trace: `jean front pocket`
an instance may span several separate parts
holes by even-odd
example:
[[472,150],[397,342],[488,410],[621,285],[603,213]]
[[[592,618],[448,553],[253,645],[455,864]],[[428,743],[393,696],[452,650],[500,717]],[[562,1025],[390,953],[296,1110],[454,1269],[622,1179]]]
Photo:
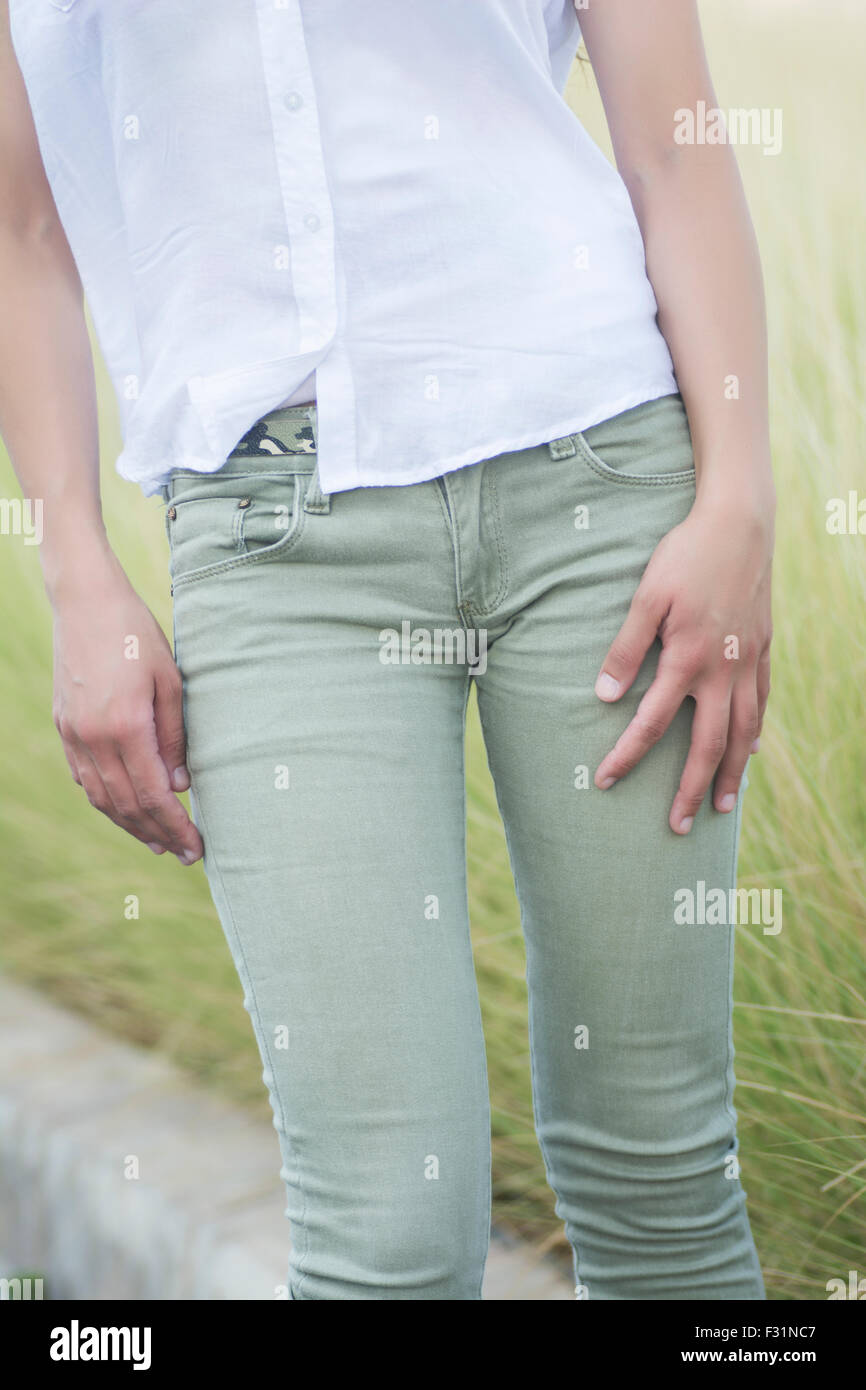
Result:
[[621,413],[574,436],[578,455],[592,471],[609,482],[622,485],[653,487],[680,484],[695,484],[695,467],[691,438],[685,407],[678,393],[653,400]]
[[272,473],[231,471],[224,476],[172,473],[164,521],[170,544],[170,572],[174,587],[208,578],[278,556],[292,548],[299,540],[304,521],[303,499],[308,472],[281,470]]

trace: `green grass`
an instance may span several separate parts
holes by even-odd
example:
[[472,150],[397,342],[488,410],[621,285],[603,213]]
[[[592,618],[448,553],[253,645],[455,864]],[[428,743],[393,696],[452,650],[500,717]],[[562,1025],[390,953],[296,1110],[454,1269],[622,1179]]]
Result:
[[[866,1050],[864,700],[866,681],[866,537],[827,535],[825,501],[857,488],[865,498],[863,383],[866,379],[866,267],[861,244],[865,210],[858,148],[866,117],[862,62],[866,45],[866,16],[848,8],[713,2],[702,7],[720,104],[783,108],[785,149],[776,159],[748,147],[738,151],[763,253],[770,309],[774,432],[779,497],[774,685],[761,754],[752,762],[743,833],[741,884],[783,888],[785,926],[778,937],[739,933],[736,984],[737,1093],[744,1178],[771,1299],[824,1299],[827,1279],[866,1269]],[[92,811],[72,782],[51,722],[50,631],[35,550],[5,537],[0,545],[0,708],[3,712],[2,907],[4,968],[120,1034],[169,1054],[195,1075],[271,1118],[242,996],[201,871],[154,858]],[[494,1108],[496,1217],[549,1249],[565,1252],[532,1128],[521,935],[508,862],[473,706],[469,734],[469,842],[473,928],[485,1020]],[[114,541],[136,585],[168,630],[170,613],[160,504],[112,475],[118,430],[103,373],[105,507]],[[607,149],[592,76],[575,69],[568,96]],[[1,492],[14,497],[18,488],[3,458]],[[130,893],[140,899],[139,919],[127,920],[123,904]]]

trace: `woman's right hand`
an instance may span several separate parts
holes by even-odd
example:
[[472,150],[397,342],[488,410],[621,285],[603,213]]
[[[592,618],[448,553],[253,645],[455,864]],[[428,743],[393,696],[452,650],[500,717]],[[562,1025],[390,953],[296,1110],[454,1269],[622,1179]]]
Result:
[[192,864],[204,854],[200,834],[175,793],[188,789],[182,707],[182,679],[162,628],[134,590],[115,557],[100,560],[97,569],[50,594],[54,613],[54,718],[74,780],[82,786],[91,804],[157,854],[172,851],[183,864]]

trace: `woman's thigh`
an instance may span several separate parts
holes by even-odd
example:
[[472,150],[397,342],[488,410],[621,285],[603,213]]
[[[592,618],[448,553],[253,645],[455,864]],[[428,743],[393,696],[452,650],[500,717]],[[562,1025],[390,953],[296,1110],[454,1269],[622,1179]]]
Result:
[[[476,683],[484,736],[508,839],[526,938],[535,1105],[539,1134],[558,1204],[578,1253],[578,1276],[593,1298],[753,1298],[762,1296],[738,1178],[730,994],[734,931],[727,919],[736,866],[742,795],[733,814],[717,814],[708,797],[685,838],[672,832],[667,819],[691,739],[692,701],[683,705],[660,741],[622,782],[604,793],[593,787],[594,771],[629,721],[654,675],[660,648],[655,642],[631,691],[613,706],[596,698],[593,685],[657,542],[689,511],[694,494],[689,436],[681,408],[673,400],[588,432],[598,447],[584,454],[582,442],[521,487],[508,459],[495,479],[509,578],[508,599],[490,621],[487,667]],[[727,905],[721,922],[699,920],[712,890]]]
[[[272,558],[195,568],[199,577],[175,579],[175,651],[182,674],[193,808],[205,845],[205,868],[255,1029],[280,1139],[293,1242],[290,1283],[292,1298],[478,1298],[489,1229],[489,1115],[484,1050],[468,927],[464,829],[463,731],[468,678],[465,668],[401,660],[387,632],[450,622],[454,569],[441,506],[431,489],[360,490],[335,497],[328,511],[307,514],[299,540]],[[256,481],[247,479],[234,490],[256,496]],[[222,479],[222,499],[234,486]]]

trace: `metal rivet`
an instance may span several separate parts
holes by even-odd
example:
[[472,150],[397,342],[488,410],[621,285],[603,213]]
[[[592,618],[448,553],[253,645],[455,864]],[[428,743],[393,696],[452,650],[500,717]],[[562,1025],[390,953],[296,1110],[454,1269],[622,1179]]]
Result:
[[174,506],[170,506],[167,514],[170,520],[176,519],[176,509]]
[[251,504],[251,498],[242,498],[238,503],[238,507],[242,509],[249,507]]

